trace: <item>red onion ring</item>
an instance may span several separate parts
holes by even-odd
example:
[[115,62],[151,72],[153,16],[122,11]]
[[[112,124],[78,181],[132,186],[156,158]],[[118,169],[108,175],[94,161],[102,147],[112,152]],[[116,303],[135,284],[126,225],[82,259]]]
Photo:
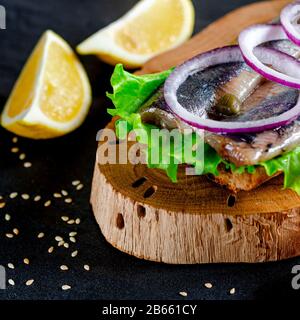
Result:
[[258,132],[275,128],[288,124],[297,118],[300,114],[300,97],[294,107],[281,115],[255,121],[241,122],[225,122],[202,118],[197,115],[193,114],[180,104],[177,98],[177,91],[180,86],[190,75],[204,70],[209,67],[224,63],[237,62],[244,62],[242,54],[238,46],[230,46],[228,47],[220,48],[199,55],[195,57],[176,68],[166,81],[164,87],[164,97],[170,109],[174,114],[185,122],[194,127],[217,133],[235,133]]
[[285,32],[290,40],[296,44],[300,46],[300,25],[297,30],[297,26],[294,24],[295,20],[300,18],[300,2],[296,2],[286,6],[282,11],[280,17],[281,23]]

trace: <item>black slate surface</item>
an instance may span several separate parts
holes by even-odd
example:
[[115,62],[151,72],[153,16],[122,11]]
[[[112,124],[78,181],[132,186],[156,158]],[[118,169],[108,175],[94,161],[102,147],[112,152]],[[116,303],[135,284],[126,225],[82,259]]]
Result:
[[[215,265],[173,266],[153,263],[136,259],[113,249],[103,238],[93,217],[89,204],[90,187],[94,162],[96,146],[95,136],[98,130],[105,126],[109,119],[105,112],[108,102],[105,97],[105,91],[109,89],[109,78],[113,68],[92,57],[87,57],[82,59],[92,82],[94,101],[88,117],[83,126],[75,132],[59,139],[44,141],[33,141],[20,138],[16,145],[27,155],[27,160],[33,163],[33,167],[25,170],[17,154],[11,153],[13,135],[0,128],[0,193],[6,201],[6,206],[0,210],[0,265],[6,266],[10,262],[15,265],[15,270],[7,269],[7,277],[15,280],[15,287],[8,286],[6,290],[0,290],[0,299],[184,299],[178,295],[178,291],[187,290],[189,299],[258,299],[299,297],[299,292],[291,288],[291,268],[296,264],[300,264],[300,258],[283,262],[254,265],[241,264]],[[39,37],[44,30],[50,28],[61,35],[74,46],[95,31],[118,18],[138,1],[132,0],[55,0],[49,1],[27,0],[1,0],[0,5],[5,5],[7,12],[7,30],[0,30],[0,109],[1,109],[22,66]],[[194,0],[197,15],[196,32],[217,18],[237,7],[251,2],[251,0],[228,0],[224,1],[212,0]],[[54,238],[57,234],[67,238],[68,232],[78,231],[77,244],[70,244],[70,249],[57,248]],[[73,204],[65,204],[62,199],[53,200],[52,193],[65,188],[74,200]],[[81,225],[69,225],[60,220],[63,215],[81,218]],[[10,192],[29,193],[32,198],[26,201],[19,197],[13,200],[8,197]],[[85,186],[83,190],[77,192],[70,182],[79,178]],[[20,234],[11,240],[4,236],[14,228],[19,228]],[[60,289],[63,284],[72,285],[72,290],[64,292]],[[30,278],[36,280],[32,286],[26,287],[23,283]],[[213,282],[214,288],[210,290],[203,287],[204,282]],[[63,272],[58,267],[63,264],[69,265],[70,270]],[[37,194],[42,195],[42,201],[35,203],[32,199]],[[227,293],[231,287],[236,287],[236,293],[233,297]],[[52,198],[52,205],[47,208],[43,207],[44,202]],[[12,220],[7,222],[3,219],[6,213],[11,214]],[[88,272],[83,269],[83,264],[89,264],[92,269]],[[69,257],[76,248],[79,252],[76,258]],[[52,244],[56,250],[50,255],[47,250]],[[36,239],[39,232],[45,232],[44,239]],[[30,265],[26,265],[22,262],[25,257],[30,258]]]

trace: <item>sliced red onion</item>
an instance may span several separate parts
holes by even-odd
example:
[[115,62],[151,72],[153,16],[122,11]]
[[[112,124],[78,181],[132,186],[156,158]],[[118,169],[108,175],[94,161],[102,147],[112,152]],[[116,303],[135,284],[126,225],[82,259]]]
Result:
[[219,121],[203,118],[188,111],[184,106],[180,104],[177,98],[177,92],[181,84],[185,82],[190,75],[204,70],[209,67],[224,63],[236,62],[240,62],[244,61],[240,50],[238,46],[229,46],[201,54],[188,61],[176,68],[166,81],[164,87],[164,97],[171,111],[178,117],[190,125],[200,129],[204,129],[208,131],[219,133],[229,133],[258,132],[275,128],[288,124],[297,118],[300,114],[300,97],[295,106],[286,112],[282,113],[281,115],[255,121],[243,122],[239,122]]
[[300,17],[300,4],[299,2],[295,2],[285,7],[282,11],[280,17],[281,23],[285,32],[290,40],[296,44],[300,46],[300,27],[298,23],[297,23]]

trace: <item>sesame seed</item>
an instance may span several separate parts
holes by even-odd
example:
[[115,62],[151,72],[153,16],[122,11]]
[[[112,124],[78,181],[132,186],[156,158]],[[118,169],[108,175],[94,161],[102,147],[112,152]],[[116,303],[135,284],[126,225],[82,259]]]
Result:
[[76,224],[79,225],[81,221],[80,218],[77,218],[75,221]]
[[12,140],[13,143],[17,143],[18,141],[18,137],[13,137]]
[[6,204],[7,203],[4,202],[0,203],[0,209],[4,208]]
[[232,295],[234,295],[236,291],[236,290],[237,289],[234,288],[230,289],[229,293]]
[[19,234],[19,230],[16,228],[14,228],[13,231],[14,234],[17,235]]
[[69,193],[65,190],[62,190],[61,192],[63,196],[67,196],[68,194]]
[[76,188],[77,191],[78,189],[78,191],[82,189],[83,189],[84,185],[83,184],[79,184]]
[[75,237],[77,234],[77,232],[70,232],[69,235],[71,237]]
[[14,193],[11,193],[9,197],[12,199],[16,198],[18,195],[18,193],[16,192],[12,192]]
[[76,239],[74,237],[70,237],[69,240],[74,243],[76,243]]
[[24,160],[26,158],[26,154],[24,153],[23,153],[19,155],[19,159],[22,160]]
[[62,288],[62,290],[67,291],[65,290],[70,290],[71,288],[71,286],[67,285],[63,285]]
[[6,237],[9,238],[13,238],[14,236],[14,235],[10,233],[6,233]]
[[54,251],[54,247],[53,246],[49,247],[48,252],[48,253],[52,253]]
[[210,289],[214,286],[210,283],[205,283],[204,285],[206,288]]
[[29,265],[30,262],[28,258],[24,258],[23,262],[28,265]]
[[30,196],[27,194],[23,194],[21,195],[22,199],[26,200],[30,199]]
[[78,253],[78,250],[76,250],[71,253],[71,257],[76,257]]
[[29,286],[33,284],[34,280],[35,279],[29,279],[31,280],[27,280],[25,284],[27,285],[25,286]]
[[73,182],[72,180],[72,185],[75,186],[76,186],[80,184],[80,181],[78,180],[74,180]]
[[72,203],[73,200],[70,198],[66,198],[65,201],[65,203]]
[[73,219],[69,220],[66,222],[69,224],[74,224],[75,222],[75,220]]
[[68,266],[64,265],[61,265],[60,268],[62,271],[67,271],[69,269]]
[[15,147],[14,146],[11,150],[12,153],[18,153],[19,152],[19,148]]
[[85,266],[84,264],[84,268],[87,272],[88,271],[90,270],[90,266],[86,264]]
[[30,162],[25,162],[23,166],[26,168],[30,168],[32,165],[32,163]]
[[62,198],[62,195],[59,193],[55,193],[53,194],[54,198]]
[[45,202],[44,205],[45,207],[49,207],[51,204],[51,200],[49,200]]
[[38,195],[34,197],[34,201],[37,202],[41,200],[41,196],[39,195]]
[[8,279],[8,283],[13,286],[15,285],[15,283],[13,279]]
[[65,216],[62,216],[61,219],[65,222],[69,220],[69,217]]
[[8,268],[13,269],[15,268],[13,263],[8,263],[7,267],[8,265]]
[[55,240],[59,242],[64,240],[63,239],[61,236],[57,236],[56,235]]
[[59,242],[58,241],[58,245],[59,247],[64,245],[65,242],[63,240]]
[[37,238],[42,238],[46,235],[42,232],[40,232],[37,236]]
[[6,221],[10,221],[11,220],[11,216],[9,214],[5,214],[5,219]]
[[187,297],[188,293],[187,295],[187,292],[181,291],[183,292],[179,292],[179,295],[184,296],[182,297]]
[[66,243],[63,244],[65,248],[69,248],[69,243],[64,242]]

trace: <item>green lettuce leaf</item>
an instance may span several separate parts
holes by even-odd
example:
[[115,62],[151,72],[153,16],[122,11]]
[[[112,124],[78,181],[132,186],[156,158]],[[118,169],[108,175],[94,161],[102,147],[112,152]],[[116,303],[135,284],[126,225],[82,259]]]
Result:
[[[172,71],[172,69],[161,73],[139,76],[128,73],[124,70],[122,65],[118,64],[116,67],[111,79],[111,84],[113,88],[113,94],[106,94],[114,104],[115,109],[108,109],[108,113],[114,116],[119,116],[121,119],[116,122],[116,130],[117,136],[121,139],[126,139],[128,133],[133,130],[143,133],[138,137],[138,141],[146,146],[145,150],[148,167],[164,170],[172,182],[177,182],[178,166],[180,163],[193,166],[204,174],[212,174],[217,176],[219,173],[218,168],[220,164],[223,164],[229,169],[240,174],[246,172],[253,174],[258,166],[263,166],[269,176],[273,175],[278,172],[283,172],[284,176],[284,188],[289,188],[295,191],[300,195],[300,147],[290,152],[255,166],[247,166],[237,167],[233,164],[222,159],[213,148],[206,144],[204,146],[204,159],[203,163],[193,157],[185,158],[183,154],[183,148],[175,148],[173,141],[171,141],[169,154],[171,160],[169,164],[164,164],[162,160],[163,158],[161,144],[152,143],[150,131],[156,126],[143,123],[139,114],[138,110],[165,81]],[[153,150],[159,154],[159,159],[158,163],[152,163],[151,154]],[[196,133],[193,133],[192,139],[196,139]],[[125,122],[125,131],[124,128],[124,120]]]

